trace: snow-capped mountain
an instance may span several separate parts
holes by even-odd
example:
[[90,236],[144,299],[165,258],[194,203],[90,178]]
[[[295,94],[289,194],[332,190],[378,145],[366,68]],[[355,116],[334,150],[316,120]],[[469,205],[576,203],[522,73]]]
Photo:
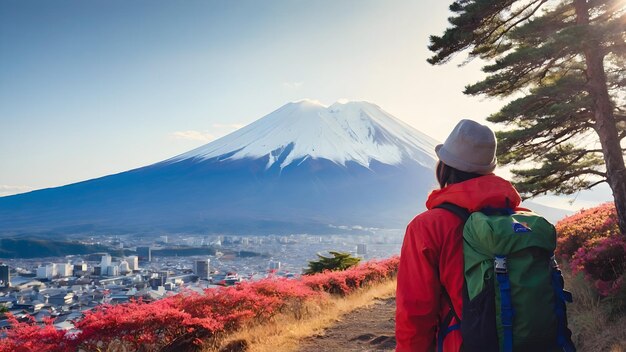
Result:
[[297,160],[316,159],[326,159],[343,166],[348,162],[354,162],[368,169],[372,161],[390,165],[398,165],[407,160],[413,160],[429,168],[433,162],[435,141],[387,113],[377,106],[367,102],[336,103],[328,107],[314,101],[304,100],[299,102],[290,103],[261,119],[233,133],[218,140],[171,159],[171,162],[192,158],[204,160],[228,155],[229,160],[249,158],[256,159],[268,156],[267,169],[271,168],[283,156],[279,165],[281,169]]
[[305,100],[285,105],[264,117],[224,137],[188,152],[149,166],[109,176],[60,187],[0,198],[0,234],[34,233],[125,232],[171,232],[288,233],[296,231],[331,232],[338,226],[403,228],[417,212],[422,210],[426,195],[434,186],[433,169],[435,162],[434,148],[436,141],[395,118],[376,105],[366,102],[336,103],[328,107],[312,101]]

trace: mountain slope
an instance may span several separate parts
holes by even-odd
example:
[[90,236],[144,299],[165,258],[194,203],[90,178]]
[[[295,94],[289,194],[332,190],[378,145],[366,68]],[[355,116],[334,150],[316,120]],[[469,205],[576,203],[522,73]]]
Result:
[[191,158],[201,160],[225,156],[231,160],[247,158],[257,159],[268,156],[268,169],[280,160],[279,167],[283,168],[298,160],[310,158],[315,159],[326,159],[345,166],[346,162],[351,161],[368,168],[371,161],[375,160],[385,164],[396,165],[411,159],[424,166],[430,166],[435,158],[433,150],[436,141],[400,121],[373,104],[365,102],[336,103],[327,108],[316,102],[305,100],[295,103],[289,103],[267,116],[223,138],[169,160],[174,162]]
[[423,205],[425,196],[434,185],[432,171],[435,161],[433,152],[435,141],[398,120],[375,105],[365,102],[337,103],[328,107],[309,101],[288,104],[238,131],[194,150],[156,164],[118,174],[60,187],[0,198],[0,234],[34,233],[137,232],[172,232],[287,233],[301,231],[324,233],[333,231],[330,225],[370,227],[402,228]]

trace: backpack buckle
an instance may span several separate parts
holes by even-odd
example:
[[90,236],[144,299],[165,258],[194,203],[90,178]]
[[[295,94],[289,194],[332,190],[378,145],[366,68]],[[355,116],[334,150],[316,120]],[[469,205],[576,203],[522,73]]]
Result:
[[496,256],[494,262],[494,267],[496,274],[505,274],[508,272],[506,260],[506,257],[502,256]]

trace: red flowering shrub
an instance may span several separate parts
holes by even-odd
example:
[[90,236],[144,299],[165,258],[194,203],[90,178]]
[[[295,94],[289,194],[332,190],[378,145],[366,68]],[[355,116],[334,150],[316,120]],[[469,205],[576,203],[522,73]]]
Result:
[[378,282],[394,276],[397,272],[400,257],[396,256],[382,261],[370,261],[345,271],[326,271],[320,274],[305,276],[301,280],[314,290],[328,292],[332,294],[346,295],[363,286],[373,282]]
[[583,272],[587,280],[594,283],[600,294],[605,296],[614,294],[622,287],[626,270],[626,240],[619,230],[614,203],[606,203],[598,207],[582,211],[572,216],[566,218],[556,224],[558,236],[557,251],[558,256],[570,262],[574,272]]
[[556,228],[558,235],[556,255],[567,260],[572,257],[578,249],[590,244],[594,241],[614,235],[619,234],[619,229],[617,219],[617,215],[614,203],[606,203],[597,207],[579,212],[560,221],[556,224]]
[[385,260],[368,262],[341,272],[328,272],[307,276],[297,280],[272,277],[254,282],[245,282],[236,286],[205,290],[203,293],[185,292],[150,303],[140,301],[116,305],[103,305],[84,313],[84,317],[74,324],[79,331],[75,334],[56,330],[49,320],[42,327],[32,322],[22,323],[10,316],[11,329],[7,331],[6,338],[0,340],[0,352],[55,351],[69,351],[84,350],[88,351],[107,350],[114,345],[119,347],[115,350],[152,351],[184,341],[195,344],[202,344],[204,339],[223,333],[230,332],[252,322],[262,322],[288,307],[297,307],[307,300],[324,299],[330,294],[346,295],[370,283],[380,281],[395,276],[399,261],[399,256]]
[[624,275],[626,271],[626,241],[623,236],[619,235],[601,239],[595,242],[593,246],[583,247],[576,252],[571,262],[573,268],[575,272],[584,272],[586,278],[594,283],[600,294],[606,296],[616,293],[622,286],[624,282]]
[[44,326],[35,325],[33,318],[28,322],[20,322],[11,314],[7,312],[7,318],[13,329],[7,331],[4,339],[0,340],[0,350],[4,351],[21,352],[28,352],[32,351],[45,352],[68,351],[73,351],[72,345],[72,341],[66,338],[64,332],[55,329],[50,319],[44,319]]
[[[98,346],[102,345],[107,346],[115,341],[121,340],[132,350],[141,351],[157,350],[159,346],[166,345],[178,336],[184,333],[190,328],[195,328],[197,324],[189,324],[189,320],[192,318],[190,314],[176,308],[168,298],[151,303],[137,302],[112,306],[108,305],[103,305],[85,313],[85,317],[74,325],[82,332],[75,338],[75,343],[85,350],[98,350]],[[218,323],[213,321],[210,327],[214,329],[219,327]]]

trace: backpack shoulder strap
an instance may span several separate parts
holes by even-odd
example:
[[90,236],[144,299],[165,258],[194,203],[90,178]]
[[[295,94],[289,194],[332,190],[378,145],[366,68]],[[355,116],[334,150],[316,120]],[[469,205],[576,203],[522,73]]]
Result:
[[[460,329],[461,320],[455,310],[450,297],[445,287],[441,286],[443,299],[448,302],[450,310],[444,319],[440,322],[437,341],[437,352],[443,352],[443,343],[446,336],[452,331]],[[467,209],[451,203],[443,203],[433,208],[438,208],[445,209],[451,212],[461,219],[465,223],[471,214]],[[450,324],[453,320],[457,320],[455,324],[451,325]]]
[[434,207],[434,208],[438,208],[445,209],[451,212],[461,219],[464,222],[466,222],[471,214],[468,210],[455,204],[454,204],[446,202],[441,204]]

